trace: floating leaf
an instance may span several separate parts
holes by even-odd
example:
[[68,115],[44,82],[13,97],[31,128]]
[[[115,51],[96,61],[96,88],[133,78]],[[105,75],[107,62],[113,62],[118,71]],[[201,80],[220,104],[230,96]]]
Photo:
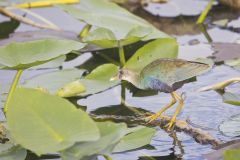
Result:
[[240,51],[240,44],[234,43],[223,43],[217,42],[219,43],[214,42],[216,43],[212,43],[213,48],[215,52],[214,54],[213,54],[215,58],[214,60],[217,62],[226,61],[224,60],[229,60],[233,59],[240,58],[239,49]]
[[[82,0],[78,8],[66,5],[57,5],[66,12],[74,17],[91,25],[107,29],[114,33],[114,34],[118,40],[123,39],[133,28],[138,27],[148,28],[153,31],[148,35],[148,36],[143,39],[147,40],[159,38],[169,38],[169,36],[162,32],[157,29],[152,25],[145,20],[141,18],[136,16],[125,9],[121,7],[114,3],[110,2],[106,0],[98,1],[100,0]],[[138,33],[141,34],[141,31]]]
[[98,28],[95,30],[89,33],[83,40],[85,42],[94,44],[103,48],[111,48],[119,45],[118,44],[120,41],[121,46],[127,45],[138,41],[145,37],[147,35],[151,32],[151,28],[136,27],[129,31],[129,32],[126,36],[121,39],[117,39],[112,31],[104,28]]
[[64,69],[66,70],[61,70],[47,73],[36,76],[30,79],[25,81],[23,85],[24,87],[33,88],[42,88],[47,89],[48,92],[52,94],[54,94],[58,91],[57,90],[61,88],[67,84],[72,82],[82,77],[82,76],[85,71],[86,70],[74,69]]
[[84,157],[87,157],[91,155],[101,155],[105,154],[107,155],[112,153],[113,152],[120,152],[139,148],[145,145],[149,144],[152,137],[155,132],[155,130],[153,129],[141,126],[132,128],[127,128],[126,124],[120,123],[120,124],[109,122],[97,122],[98,126],[100,130],[101,138],[98,140],[94,142],[88,142],[78,143],[76,144],[72,147],[62,152],[62,156],[63,160],[70,160],[68,159],[74,160],[78,160]]
[[140,71],[148,64],[157,59],[162,58],[176,58],[178,54],[178,47],[177,43],[175,39],[157,39],[145,45],[136,52],[126,63],[124,67],[124,68],[128,68],[136,71]]
[[[212,152],[207,154],[204,154],[204,158],[206,158],[208,160],[224,160],[222,159],[226,160],[222,157],[224,157],[224,153],[225,151],[238,149],[240,146],[240,141],[236,139],[236,140],[227,141],[226,143],[223,143],[214,148],[215,151]],[[231,158],[229,159],[225,159],[228,160],[232,160]]]
[[232,104],[233,105],[240,106],[240,95],[235,93],[225,92],[222,96],[224,103]]
[[9,108],[7,114],[7,124],[8,124],[11,136],[16,142],[18,144],[40,155],[41,154],[52,152],[56,152],[67,148],[71,146],[76,142],[87,141],[93,141],[99,139],[99,132],[97,127],[93,120],[89,118],[87,114],[81,110],[75,108],[75,106],[66,100],[57,96],[49,95],[39,91],[33,89],[19,88],[14,93],[11,99],[9,104]]
[[147,3],[144,7],[145,10],[154,15],[164,17],[174,17],[182,15],[187,16],[195,16],[199,15],[203,11],[205,7],[208,3],[208,1],[196,0],[172,0],[165,3]]
[[56,93],[57,96],[64,97],[71,97],[86,91],[86,89],[84,85],[78,80],[67,84],[62,88],[59,89]]
[[0,159],[3,160],[23,160],[25,159],[27,155],[27,151],[21,147],[19,146],[14,146],[13,144],[7,143],[5,144],[0,144]]
[[219,20],[213,21],[212,23],[217,26],[222,27],[226,27],[228,24],[229,20],[227,19],[221,19]]
[[226,150],[224,153],[224,160],[239,160],[240,158],[240,149],[236,149],[234,150]]
[[6,45],[13,42],[26,42],[35,40],[46,39],[54,38],[55,39],[61,39],[78,40],[77,36],[78,36],[75,32],[67,31],[63,31],[45,30],[35,30],[37,31],[32,31],[18,32],[11,34],[9,38],[1,40],[0,41],[0,46]]
[[[83,72],[82,70],[77,71],[77,70],[73,71],[69,70],[69,71],[62,70],[64,71],[58,71],[45,74],[32,78],[25,82],[24,86],[26,87],[37,88],[39,87],[47,89],[51,94],[55,94],[60,88],[61,90],[61,95],[67,96],[66,95],[70,96],[69,93],[73,96],[85,96],[103,91],[116,85],[120,82],[118,81],[110,81],[110,78],[118,73],[118,68],[116,65],[110,64],[105,64],[98,67],[85,77],[81,79],[81,76]],[[72,89],[72,84],[81,84],[79,92],[74,91],[70,93],[71,87]],[[63,90],[68,91],[66,92],[62,92]],[[80,72],[81,73],[76,73],[76,72]]]
[[24,69],[45,63],[58,57],[68,53],[72,51],[73,50],[78,50],[84,47],[85,45],[79,42],[70,40],[47,39],[41,39],[43,40],[38,40],[26,42],[14,42],[9,44],[5,46],[0,47],[0,64],[6,66],[5,68],[18,69]]
[[122,123],[119,124],[110,122],[98,122],[97,124],[99,128],[101,136],[102,137],[98,140],[93,142],[84,142],[75,144],[74,146],[62,152],[62,159],[65,160],[70,160],[68,159],[74,160],[78,160],[88,156],[95,155],[105,154],[109,154],[111,153],[113,149],[123,136],[125,135],[127,128],[126,124]]
[[224,62],[225,64],[230,66],[234,68],[235,69],[240,71],[240,58],[237,59],[227,60]]
[[[235,78],[228,79],[224,81],[216,83],[216,84],[211,85],[203,87],[197,90],[200,91],[206,91],[213,90],[218,91],[216,90],[221,90],[230,85],[235,83],[239,83],[240,81],[240,77],[233,77]],[[225,93],[223,93],[219,92],[221,95]]]
[[57,68],[61,66],[62,66],[62,65],[66,59],[66,55],[62,55],[64,56],[61,56],[51,61],[47,62],[43,64],[32,67],[30,68],[33,69],[44,69]]
[[240,17],[237,19],[233,20],[228,23],[228,27],[239,28],[240,28]]
[[155,129],[151,128],[144,127],[142,126],[137,126],[139,127],[131,128],[129,130],[129,134],[128,134],[124,137],[123,137],[118,145],[114,148],[114,152],[122,152],[126,151],[131,150],[142,147],[150,143],[150,142],[152,138],[155,133]]
[[211,49],[211,45],[207,44],[198,44],[194,45],[180,45],[179,48],[178,58],[192,61],[196,60],[198,58],[204,58],[211,57],[214,52],[212,48]]
[[233,116],[229,119],[225,121],[221,124],[220,123],[219,129],[224,135],[232,137],[235,137],[240,135],[240,116],[239,114],[234,116]]
[[118,81],[110,81],[110,78],[118,73],[118,68],[116,65],[112,64],[105,64],[100,66],[95,69],[83,79],[80,79],[80,81],[86,88],[86,92],[84,92],[80,94],[77,95],[79,96],[85,96],[103,91],[116,85],[120,82]]

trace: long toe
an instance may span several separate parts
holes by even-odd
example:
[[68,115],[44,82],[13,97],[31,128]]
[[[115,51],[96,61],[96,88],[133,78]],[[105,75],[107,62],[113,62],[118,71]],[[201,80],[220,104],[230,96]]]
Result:
[[146,122],[149,123],[153,122],[155,120],[159,117],[161,116],[158,114],[153,114],[145,118]]
[[172,130],[175,123],[175,120],[171,119],[169,123],[168,123],[164,126],[168,131]]

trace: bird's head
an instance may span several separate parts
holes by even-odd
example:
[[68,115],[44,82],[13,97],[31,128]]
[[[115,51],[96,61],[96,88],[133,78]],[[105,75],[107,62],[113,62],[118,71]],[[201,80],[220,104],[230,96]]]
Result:
[[124,69],[120,69],[122,70],[119,70],[118,74],[117,74],[112,77],[111,77],[110,81],[121,80],[125,80],[127,75],[128,76],[129,76],[128,73],[128,71]]
[[130,82],[134,84],[135,83],[137,82],[139,78],[139,74],[138,74],[135,72],[129,69],[125,69],[125,68],[118,71],[120,72],[116,75],[112,77],[111,77],[110,81],[119,80],[125,80]]

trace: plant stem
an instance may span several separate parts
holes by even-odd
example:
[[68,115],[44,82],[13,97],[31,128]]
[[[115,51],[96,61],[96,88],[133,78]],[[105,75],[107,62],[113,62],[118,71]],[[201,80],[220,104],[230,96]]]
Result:
[[122,82],[121,85],[121,104],[124,105],[125,105],[126,95],[126,84],[123,80]]
[[123,45],[122,47],[119,40],[118,42],[118,46],[119,52],[120,64],[122,68],[125,64],[126,60],[125,59],[125,55]]
[[197,21],[197,24],[202,24],[204,22],[207,15],[210,10],[211,10],[214,0],[209,0],[208,4],[207,5],[199,17]]
[[55,4],[70,4],[79,3],[79,0],[53,0],[55,1],[51,0],[46,0],[48,1],[44,0],[45,1],[41,0],[40,1],[32,2],[17,4],[16,6],[20,8],[30,8],[43,7],[47,7],[51,6]]
[[16,10],[21,10],[26,13],[32,16],[37,19],[38,19],[50,27],[57,29],[55,30],[60,30],[60,28],[50,21],[43,17],[38,14],[35,13],[28,9],[21,8],[11,7],[7,7],[7,9],[11,10],[15,9]]
[[84,26],[79,35],[80,39],[82,39],[87,36],[92,26],[92,25],[91,25],[88,24]]
[[8,17],[16,20],[26,24],[29,25],[34,26],[32,27],[37,27],[42,29],[46,29],[59,30],[59,28],[55,28],[55,27],[44,24],[37,23],[32,20],[22,16],[18,15],[14,13],[10,10],[6,8],[2,7],[0,7],[0,13]]
[[103,155],[103,156],[105,159],[106,160],[112,160],[112,158],[111,157],[107,155]]
[[203,33],[208,42],[211,43],[213,41],[211,37],[208,33],[206,29],[206,26],[203,24],[198,24],[198,26],[199,30]]
[[8,93],[4,106],[4,111],[5,115],[8,109],[8,105],[12,96],[12,95],[14,92],[17,86],[19,80],[23,71],[24,70],[18,70],[11,85],[11,87]]

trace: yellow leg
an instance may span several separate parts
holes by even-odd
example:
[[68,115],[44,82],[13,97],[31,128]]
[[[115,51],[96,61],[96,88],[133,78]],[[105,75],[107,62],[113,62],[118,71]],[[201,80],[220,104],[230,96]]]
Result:
[[167,127],[167,130],[170,130],[175,122],[176,120],[176,118],[179,113],[180,112],[183,105],[183,98],[180,96],[175,92],[173,92],[173,94],[177,99],[179,102],[179,103],[172,117],[171,118],[170,122],[164,127]]
[[172,99],[171,103],[170,103],[164,107],[158,112],[155,114],[151,115],[147,117],[146,118],[148,122],[149,123],[150,123],[156,119],[162,116],[161,115],[161,114],[166,111],[166,110],[172,106],[176,103],[176,99],[173,93],[171,93]]

